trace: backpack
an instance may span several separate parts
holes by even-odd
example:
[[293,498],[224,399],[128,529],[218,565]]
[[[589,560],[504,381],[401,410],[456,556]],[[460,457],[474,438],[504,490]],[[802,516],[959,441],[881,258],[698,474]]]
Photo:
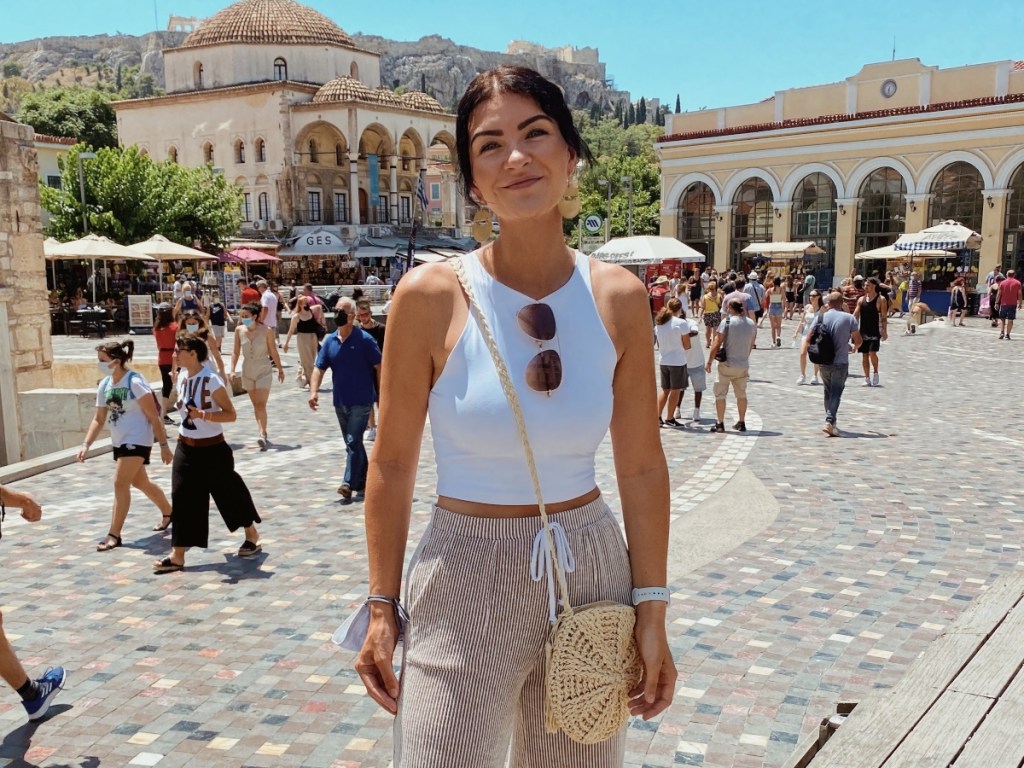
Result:
[[808,358],[812,363],[822,365],[833,365],[835,358],[835,344],[830,332],[823,326],[820,316],[812,328],[807,347]]

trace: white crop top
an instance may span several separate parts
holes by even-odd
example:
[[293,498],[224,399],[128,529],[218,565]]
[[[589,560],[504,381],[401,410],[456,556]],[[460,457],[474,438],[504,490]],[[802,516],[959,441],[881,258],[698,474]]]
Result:
[[[529,389],[524,378],[527,364],[543,348],[518,326],[517,312],[535,300],[496,281],[480,264],[478,251],[463,257],[467,275],[508,368],[521,402],[545,503],[555,503],[581,496],[596,487],[595,454],[608,430],[612,413],[612,382],[618,356],[596,307],[591,287],[589,257],[577,251],[575,270],[564,285],[540,301],[552,307],[556,322],[556,335],[543,349],[557,349],[562,360],[563,382],[550,394]],[[475,316],[471,311],[465,326],[429,396],[428,412],[437,467],[437,494],[474,502],[497,504],[534,504],[536,500],[517,426]]]

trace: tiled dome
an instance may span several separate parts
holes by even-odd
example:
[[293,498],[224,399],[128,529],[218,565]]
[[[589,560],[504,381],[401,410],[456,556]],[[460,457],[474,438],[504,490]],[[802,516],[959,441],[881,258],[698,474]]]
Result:
[[314,103],[349,101],[354,100],[370,101],[375,100],[368,88],[358,80],[349,76],[339,76],[320,87],[313,99]]
[[401,102],[399,96],[389,89],[383,86],[379,86],[370,92],[370,98],[375,101],[383,105],[390,106],[401,106]]
[[404,94],[400,97],[403,105],[415,109],[439,113],[443,111],[441,104],[435,99],[425,93],[418,91],[411,91]]
[[326,44],[354,47],[352,38],[329,19],[313,9],[290,0],[241,0],[217,13],[201,24],[199,28],[188,35],[181,47],[193,47],[229,43]]

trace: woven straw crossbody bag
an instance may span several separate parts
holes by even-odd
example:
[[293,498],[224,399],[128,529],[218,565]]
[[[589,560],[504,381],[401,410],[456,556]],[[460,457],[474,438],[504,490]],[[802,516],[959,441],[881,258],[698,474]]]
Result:
[[465,273],[461,259],[451,259],[451,264],[467,297],[494,362],[503,389],[516,421],[544,529],[546,547],[555,571],[562,610],[552,625],[546,646],[545,727],[550,734],[561,730],[572,740],[586,744],[600,743],[615,735],[629,718],[628,693],[640,680],[642,668],[634,637],[635,611],[633,607],[608,601],[597,602],[574,608],[570,603],[565,573],[557,553],[553,533],[542,496],[538,474],[519,399],[503,359]]

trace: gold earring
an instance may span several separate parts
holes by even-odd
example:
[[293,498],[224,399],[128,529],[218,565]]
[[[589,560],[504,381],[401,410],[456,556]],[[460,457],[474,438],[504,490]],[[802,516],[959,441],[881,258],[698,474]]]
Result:
[[471,234],[474,240],[482,244],[489,240],[492,233],[492,220],[489,210],[482,208],[475,213],[473,220],[471,230]]
[[581,210],[581,203],[578,184],[574,181],[569,183],[564,194],[562,199],[558,205],[558,209],[561,216],[565,219],[572,219],[577,217]]

